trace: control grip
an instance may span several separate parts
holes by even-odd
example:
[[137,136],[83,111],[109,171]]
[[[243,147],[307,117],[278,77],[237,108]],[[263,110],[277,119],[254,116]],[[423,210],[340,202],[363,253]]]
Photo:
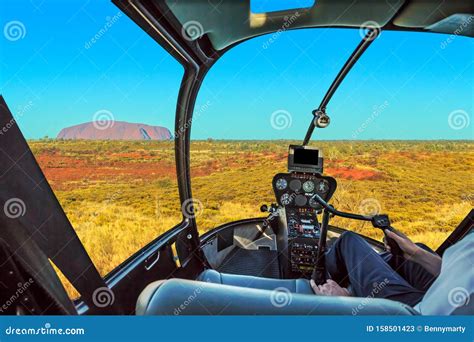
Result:
[[391,227],[386,227],[388,228],[380,228],[384,231],[385,237],[385,239],[387,244],[390,248],[391,254],[397,256],[403,256],[403,252],[397,242],[392,238],[388,237],[386,233],[385,234],[385,230],[388,230],[393,232],[395,230]]
[[384,232],[387,245],[390,247],[391,253],[392,255],[397,256],[403,257],[403,252],[397,242],[393,239],[387,236],[386,231],[387,230],[392,231],[390,232],[395,232],[394,228],[390,226],[390,221],[388,215],[382,214],[378,215],[373,216],[371,220],[374,227],[380,229]]

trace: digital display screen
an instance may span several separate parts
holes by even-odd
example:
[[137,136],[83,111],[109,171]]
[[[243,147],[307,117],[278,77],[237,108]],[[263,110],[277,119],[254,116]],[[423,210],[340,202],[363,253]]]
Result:
[[296,148],[298,149],[294,149],[294,164],[311,165],[318,165],[319,152],[318,150],[310,149]]

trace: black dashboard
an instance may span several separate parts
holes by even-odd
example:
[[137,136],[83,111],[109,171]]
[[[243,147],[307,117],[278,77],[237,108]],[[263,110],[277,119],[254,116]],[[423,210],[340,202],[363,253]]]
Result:
[[322,209],[319,203],[311,199],[314,194],[319,194],[327,203],[334,193],[337,187],[336,181],[334,178],[312,173],[299,173],[294,172],[290,173],[280,173],[274,176],[272,184],[278,205],[286,207],[291,206],[301,208],[310,208],[318,210]]
[[273,188],[278,204],[285,212],[287,231],[288,255],[289,265],[291,272],[297,274],[304,276],[310,276],[316,262],[319,240],[321,232],[318,220],[317,215],[322,209],[319,203],[312,199],[316,193],[327,202],[333,195],[337,187],[337,183],[335,179],[331,177],[323,176],[318,173],[291,172],[289,173],[280,173],[275,175],[272,182]]

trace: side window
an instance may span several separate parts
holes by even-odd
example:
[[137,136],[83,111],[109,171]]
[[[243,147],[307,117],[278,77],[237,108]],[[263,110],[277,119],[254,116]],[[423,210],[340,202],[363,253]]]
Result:
[[[438,247],[469,212],[474,204],[472,193],[474,182],[471,171],[474,165],[472,117],[473,68],[471,55],[461,51],[472,51],[474,42],[471,38],[459,37],[452,39],[449,35],[405,32],[383,32],[360,59],[334,96],[330,106],[333,127],[316,134],[330,140],[335,129],[338,133],[337,138],[351,139],[351,144],[340,143],[333,146],[332,172],[339,178],[339,186],[334,201],[342,209],[371,213],[384,212],[389,214],[395,226],[407,234],[415,241],[422,242],[433,248]],[[348,226],[365,235],[380,238],[380,234],[369,226],[345,220],[334,220],[335,224]]]
[[[48,181],[99,272],[104,276],[153,239],[182,221],[177,185],[173,137],[176,102],[183,69],[172,57],[110,2],[82,5],[45,3],[40,6],[56,7],[26,15],[19,28],[27,31],[22,39],[1,39],[0,88]],[[9,2],[9,6],[19,6],[11,12],[33,11],[35,8],[19,8],[24,5]],[[42,12],[63,11],[61,15],[42,18]]]

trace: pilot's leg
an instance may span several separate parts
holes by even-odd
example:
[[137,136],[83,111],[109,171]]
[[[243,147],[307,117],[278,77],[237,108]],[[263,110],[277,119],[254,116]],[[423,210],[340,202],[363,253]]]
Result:
[[[393,258],[387,262],[392,266],[395,265],[400,265],[396,268],[394,268],[410,285],[424,292],[426,292],[437,277],[429,272],[419,264],[412,261],[407,260],[403,260],[397,263],[393,262]],[[417,245],[426,250],[432,253],[436,253],[425,245],[417,242]]]
[[326,259],[327,270],[331,276],[339,285],[344,286],[351,285],[353,295],[359,297],[370,297],[391,299],[399,301],[413,306],[419,302],[425,293],[417,289],[412,286],[388,265],[382,257],[376,253],[364,239],[356,234],[351,232],[346,232],[339,237],[327,254]]

